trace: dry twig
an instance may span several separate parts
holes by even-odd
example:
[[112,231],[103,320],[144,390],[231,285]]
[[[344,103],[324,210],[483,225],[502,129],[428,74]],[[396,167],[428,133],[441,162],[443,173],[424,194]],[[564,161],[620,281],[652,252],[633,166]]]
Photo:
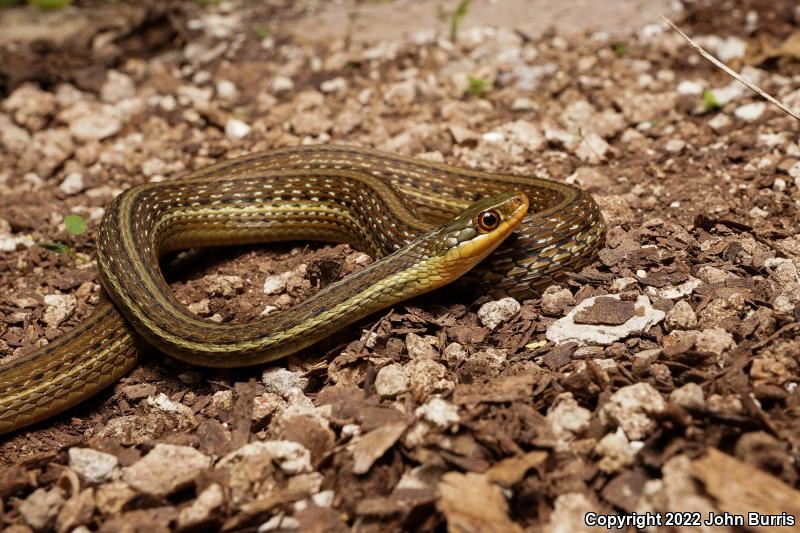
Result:
[[663,16],[662,18],[669,26],[689,43],[697,52],[716,66],[741,83],[764,98],[777,107],[794,118],[800,121],[800,116],[785,105],[745,78],[706,51],[678,28],[672,21]]

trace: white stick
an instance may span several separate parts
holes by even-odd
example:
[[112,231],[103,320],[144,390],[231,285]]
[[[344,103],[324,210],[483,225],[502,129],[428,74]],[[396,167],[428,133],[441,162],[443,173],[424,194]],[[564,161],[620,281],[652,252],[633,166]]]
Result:
[[800,116],[785,105],[767,93],[751,82],[734,71],[726,65],[706,51],[678,28],[675,24],[662,15],[662,18],[670,27],[687,41],[697,52],[736,80],[755,92],[780,109],[794,118],[800,121]]

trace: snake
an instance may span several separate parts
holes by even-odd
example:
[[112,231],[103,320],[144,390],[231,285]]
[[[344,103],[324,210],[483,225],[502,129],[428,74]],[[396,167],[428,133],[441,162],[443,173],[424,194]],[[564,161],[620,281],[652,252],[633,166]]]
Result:
[[[539,177],[483,171],[369,149],[335,145],[310,145],[270,150],[229,159],[191,172],[180,178],[137,185],[119,194],[106,210],[97,233],[97,265],[104,290],[93,312],[75,327],[44,346],[0,362],[0,434],[15,431],[60,413],[86,400],[126,375],[150,347],[183,361],[208,367],[238,367],[262,364],[290,355],[373,313],[459,279],[471,294],[524,299],[538,296],[546,286],[593,262],[604,242],[606,226],[601,211],[590,194],[575,186]],[[195,316],[174,296],[160,270],[159,261],[166,253],[184,249],[296,240],[348,243],[378,259],[361,270],[327,286],[291,308],[245,323],[217,323]]]

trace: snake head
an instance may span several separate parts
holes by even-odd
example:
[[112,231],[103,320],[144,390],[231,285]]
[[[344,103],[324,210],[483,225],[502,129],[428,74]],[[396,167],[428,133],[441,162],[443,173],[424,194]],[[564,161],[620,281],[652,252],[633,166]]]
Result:
[[448,249],[445,255],[446,261],[465,262],[470,266],[463,265],[468,269],[492,252],[513,230],[519,223],[527,212],[528,200],[523,192],[512,192],[484,198],[474,203],[442,229],[445,235],[443,242]]

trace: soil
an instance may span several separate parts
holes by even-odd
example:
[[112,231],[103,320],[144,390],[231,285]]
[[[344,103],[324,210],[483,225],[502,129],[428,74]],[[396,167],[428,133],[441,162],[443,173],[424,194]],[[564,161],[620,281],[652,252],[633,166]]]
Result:
[[[61,416],[0,438],[0,523],[11,531],[326,530],[586,530],[590,514],[668,519],[675,512],[772,515],[756,531],[799,531],[800,490],[800,151],[797,122],[733,82],[656,21],[662,2],[603,2],[562,8],[540,1],[534,25],[522,2],[474,2],[453,40],[433,1],[387,2],[141,2],[134,4],[85,1],[47,13],[29,7],[0,8],[0,357],[12,358],[53,340],[88,317],[100,294],[93,240],[105,207],[122,190],[140,183],[170,179],[227,157],[282,146],[330,142],[364,146],[472,167],[529,174],[576,183],[594,194],[610,226],[599,260],[531,301],[497,300],[469,291],[441,291],[387,310],[293,356],[263,368],[216,370],[186,365],[153,351],[121,382]],[[344,245],[293,243],[175,253],[163,267],[177,297],[199,315],[214,321],[255,321],[271,310],[287,308],[325,285],[362,267],[371,259]],[[668,15],[706,47],[790,106],[800,107],[800,14],[790,0],[677,3]],[[69,214],[82,216],[89,231],[75,236],[63,223]],[[557,329],[576,336],[554,343]],[[444,20],[458,2],[446,2]]]

